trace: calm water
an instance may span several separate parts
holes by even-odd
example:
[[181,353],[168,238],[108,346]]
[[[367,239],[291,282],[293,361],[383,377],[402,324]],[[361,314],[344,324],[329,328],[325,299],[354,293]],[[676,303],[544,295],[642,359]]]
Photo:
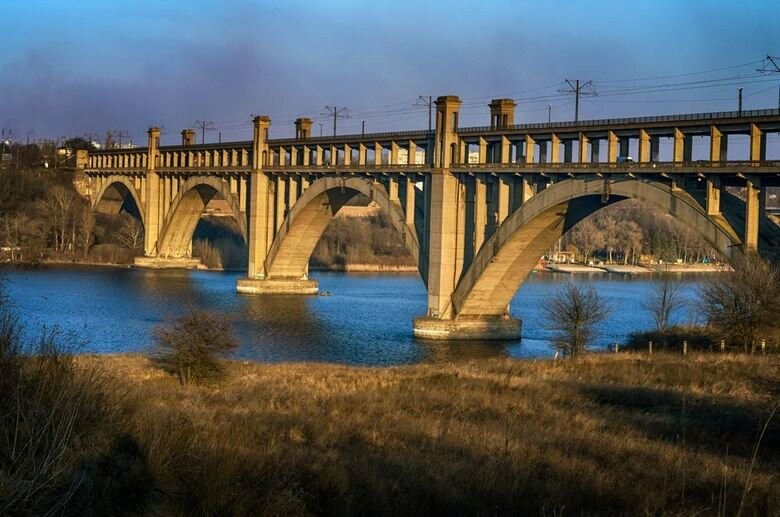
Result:
[[[86,339],[85,351],[103,353],[142,352],[151,348],[151,328],[193,306],[228,314],[241,343],[237,357],[260,361],[309,361],[372,365],[387,365],[497,355],[520,357],[544,357],[552,355],[541,315],[542,304],[566,281],[592,284],[613,307],[610,317],[603,325],[597,348],[623,341],[632,330],[652,328],[651,319],[641,305],[658,279],[651,277],[634,278],[616,275],[570,275],[545,273],[530,276],[511,303],[512,315],[523,319],[522,341],[503,343],[490,342],[434,343],[413,339],[412,318],[425,312],[426,293],[422,282],[416,274],[366,274],[314,273],[322,291],[329,291],[333,296],[295,297],[269,297],[238,295],[235,291],[236,281],[242,274],[198,271],[157,271],[132,269],[43,267],[2,270],[9,281],[9,292],[28,326],[33,330],[44,325],[56,325],[63,329],[76,331]],[[685,298],[692,299],[698,277],[682,276]],[[690,314],[685,309],[676,316],[679,322],[690,322]]]

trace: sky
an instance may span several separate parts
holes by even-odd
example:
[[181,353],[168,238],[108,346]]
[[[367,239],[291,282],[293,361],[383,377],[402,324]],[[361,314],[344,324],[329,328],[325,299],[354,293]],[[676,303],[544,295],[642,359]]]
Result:
[[338,133],[359,133],[364,120],[367,132],[428,128],[427,108],[413,106],[420,96],[458,95],[463,101],[460,126],[487,125],[489,99],[505,97],[517,99],[516,123],[574,119],[574,96],[563,93],[565,79],[591,81],[596,95],[580,98],[580,119],[736,110],[738,88],[743,87],[743,109],[777,108],[780,76],[756,74],[767,55],[780,56],[780,5],[774,0],[587,0],[444,1],[202,0],[5,0],[0,17],[3,50],[0,54],[0,127],[18,140],[94,135],[101,141],[107,131],[123,131],[144,146],[148,126],[164,126],[163,144],[180,142],[180,131],[200,121],[214,121],[214,129],[206,132],[206,141],[251,140],[250,116],[264,114],[272,117],[271,138],[293,135],[293,119],[304,115],[315,119],[314,134],[332,132],[332,120],[321,115],[327,106],[347,107],[351,118],[338,120]]

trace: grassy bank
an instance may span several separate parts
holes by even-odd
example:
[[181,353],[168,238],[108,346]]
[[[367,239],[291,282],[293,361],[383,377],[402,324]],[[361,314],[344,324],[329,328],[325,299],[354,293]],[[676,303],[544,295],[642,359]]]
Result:
[[502,360],[378,369],[331,365],[230,363],[227,381],[214,387],[181,386],[144,356],[82,357],[77,362],[84,371],[100,370],[110,388],[111,416],[93,430],[100,438],[93,443],[84,435],[74,453],[74,468],[92,465],[101,491],[91,494],[93,504],[109,493],[109,507],[123,500],[126,508],[165,514],[390,514],[427,513],[484,514],[614,512],[737,514],[774,515],[780,511],[780,414],[770,421],[754,457],[760,434],[780,396],[780,357],[652,355],[620,354],[555,363]]

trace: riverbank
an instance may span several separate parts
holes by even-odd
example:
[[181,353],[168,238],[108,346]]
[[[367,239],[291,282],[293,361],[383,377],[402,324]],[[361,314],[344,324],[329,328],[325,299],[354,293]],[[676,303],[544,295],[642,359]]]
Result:
[[717,264],[654,264],[638,265],[606,264],[590,265],[571,263],[549,263],[538,271],[550,271],[559,273],[576,274],[611,273],[615,274],[636,275],[655,273],[673,273],[677,274],[688,273],[712,273],[728,271],[730,270],[729,266]]
[[[759,445],[757,438],[780,395],[780,357],[618,354],[587,357],[577,361],[523,361],[496,359],[390,368],[366,368],[304,363],[272,364],[230,362],[227,380],[214,387],[181,386],[145,356],[79,357],[81,368],[102,371],[116,407],[111,432],[125,446],[101,446],[118,470],[107,469],[106,494],[132,494],[134,504],[143,512],[167,514],[434,514],[602,513],[647,514],[736,513],[772,515],[780,511],[780,414],[769,423]],[[96,462],[94,449],[81,455]],[[78,450],[87,451],[92,444],[84,441]]]

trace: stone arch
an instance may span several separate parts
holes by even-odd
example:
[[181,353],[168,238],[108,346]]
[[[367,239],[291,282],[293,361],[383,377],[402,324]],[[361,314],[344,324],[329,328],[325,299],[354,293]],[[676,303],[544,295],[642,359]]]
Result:
[[140,220],[145,226],[144,215],[144,208],[141,202],[140,196],[135,187],[133,180],[124,176],[108,176],[96,196],[92,199],[92,205],[94,210],[101,213],[114,214],[118,214],[127,201],[128,196],[133,200]]
[[204,209],[211,199],[218,194],[227,201],[238,223],[243,239],[247,242],[247,224],[245,216],[240,210],[238,201],[230,191],[228,183],[224,180],[214,177],[195,177],[189,179],[180,186],[179,192],[173,201],[163,224],[157,246],[158,256],[165,257],[185,257],[190,255],[193,234]]
[[391,201],[386,189],[381,183],[356,177],[344,178],[330,176],[319,179],[311,184],[297,201],[286,217],[268,253],[265,264],[268,278],[304,278],[308,271],[308,263],[316,245],[332,218],[349,200],[362,193],[377,203],[384,212],[390,216],[391,223],[401,236],[403,241],[419,268],[424,281],[427,277],[420,260],[419,245],[415,232],[406,225],[403,211],[399,203]]
[[605,179],[571,179],[554,184],[536,195],[504,221],[492,237],[484,243],[471,266],[462,277],[453,295],[453,306],[457,319],[503,316],[511,300],[540,257],[567,231],[582,219],[609,204],[628,198],[637,199],[671,214],[699,233],[729,261],[742,250],[737,246],[742,243],[740,237],[722,217],[709,217],[699,203],[687,192],[656,181],[625,178],[609,182],[609,199],[603,201]]

